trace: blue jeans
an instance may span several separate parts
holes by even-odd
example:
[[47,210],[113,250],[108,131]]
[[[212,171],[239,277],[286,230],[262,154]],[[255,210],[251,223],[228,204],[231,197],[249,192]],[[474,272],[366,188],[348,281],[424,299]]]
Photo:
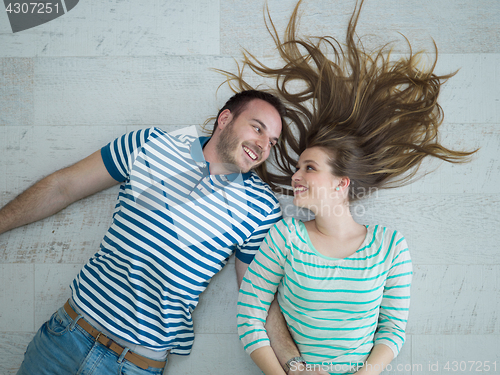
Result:
[[164,369],[154,368],[142,369],[122,358],[126,353],[127,349],[120,356],[99,343],[95,342],[92,336],[85,331],[70,318],[62,306],[57,312],[53,314],[50,320],[41,327],[28,347],[22,364],[17,375],[147,375],[161,375]]

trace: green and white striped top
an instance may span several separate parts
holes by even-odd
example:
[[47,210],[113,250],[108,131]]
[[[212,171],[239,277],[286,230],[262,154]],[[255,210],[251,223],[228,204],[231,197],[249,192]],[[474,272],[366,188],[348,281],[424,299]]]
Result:
[[356,371],[346,368],[364,362],[375,344],[382,343],[390,347],[396,358],[405,340],[405,330],[409,309],[412,266],[406,241],[399,232],[376,225],[367,225],[367,235],[361,247],[352,255],[343,259],[329,258],[319,253],[312,244],[303,222],[292,217],[280,221],[270,230],[244,277],[239,296],[238,307],[238,333],[246,351],[250,353],[260,347],[270,345],[264,326],[270,304],[278,289],[278,301],[291,333],[302,355],[310,365],[324,366],[328,363],[330,373],[351,373]]

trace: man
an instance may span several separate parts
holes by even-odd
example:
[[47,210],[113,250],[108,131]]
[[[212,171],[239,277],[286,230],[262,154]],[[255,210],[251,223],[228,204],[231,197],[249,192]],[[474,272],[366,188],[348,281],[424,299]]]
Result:
[[[56,172],[41,180],[0,210],[0,233],[54,214],[75,201],[121,182],[118,199],[112,223],[101,244],[100,250],[91,258],[71,284],[72,297],[38,332],[29,346],[18,374],[74,374],[92,370],[94,374],[113,373],[121,369],[147,374],[161,373],[168,353],[189,355],[194,338],[191,314],[211,277],[223,267],[231,254],[236,250],[236,270],[239,283],[267,231],[281,216],[279,202],[266,184],[252,171],[268,158],[272,147],[278,143],[283,124],[284,106],[271,94],[251,90],[235,94],[218,114],[211,138],[198,137],[192,132],[182,131],[169,134],[154,128],[126,134],[74,165]],[[273,342],[283,363],[299,354],[286,330],[277,307],[268,315],[282,327]]]

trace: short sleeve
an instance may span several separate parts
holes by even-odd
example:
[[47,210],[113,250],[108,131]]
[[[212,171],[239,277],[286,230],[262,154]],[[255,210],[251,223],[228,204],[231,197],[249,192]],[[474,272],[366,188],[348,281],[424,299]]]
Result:
[[141,147],[145,144],[154,128],[148,128],[127,133],[111,142],[101,149],[101,155],[105,166],[109,174],[116,180],[120,182],[127,180],[128,179],[133,161]]
[[236,248],[236,257],[243,262],[247,264],[251,263],[261,244],[271,227],[277,222],[282,219],[282,211],[279,202],[273,194],[274,206],[270,212],[262,219],[261,219],[259,224],[250,236],[246,240],[243,245]]

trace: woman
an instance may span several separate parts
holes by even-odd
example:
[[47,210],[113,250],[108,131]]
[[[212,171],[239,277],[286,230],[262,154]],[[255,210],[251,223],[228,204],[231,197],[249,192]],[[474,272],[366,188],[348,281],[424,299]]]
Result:
[[[392,62],[384,47],[372,54],[365,53],[360,42],[355,43],[355,29],[363,1],[352,15],[348,28],[345,50],[331,36],[304,40],[297,39],[295,29],[299,2],[288,25],[285,40],[281,42],[271,21],[272,34],[284,63],[282,68],[274,69],[265,66],[248,54],[244,63],[258,74],[276,79],[279,94],[292,109],[289,114],[301,136],[297,144],[290,143],[292,149],[298,149],[300,155],[295,173],[286,170],[286,163],[278,163],[278,167],[291,177],[295,205],[310,209],[315,215],[314,220],[304,222],[294,219],[281,220],[269,233],[243,279],[238,306],[238,331],[245,348],[265,374],[284,373],[270,346],[264,326],[269,307],[277,290],[279,304],[292,335],[309,367],[328,371],[332,374],[379,373],[399,352],[405,340],[405,328],[408,315],[412,268],[406,241],[400,232],[377,225],[363,225],[356,223],[349,211],[349,203],[376,189],[396,187],[411,181],[424,157],[431,156],[450,162],[464,162],[473,152],[453,151],[441,145],[437,138],[443,115],[437,100],[441,84],[452,75],[438,76],[433,73],[436,62],[426,69],[418,68],[418,54]],[[242,86],[242,76],[232,76]],[[294,89],[290,82],[302,82]]]
[[341,150],[343,139],[331,142],[330,146],[313,144],[301,154],[292,182],[295,205],[310,209],[315,215],[315,219],[304,223],[293,218],[282,220],[271,229],[244,278],[240,292],[238,311],[238,331],[246,349],[264,372],[267,366],[277,360],[266,338],[264,327],[267,311],[277,289],[279,304],[294,339],[308,364],[333,373],[350,373],[351,366],[360,368],[366,360],[371,364],[388,363],[398,354],[404,341],[404,333],[409,307],[409,292],[412,272],[410,256],[404,237],[396,231],[376,225],[363,226],[355,222],[351,215],[347,204],[351,179],[338,173],[334,165],[342,151],[337,151],[333,156],[331,150]]

